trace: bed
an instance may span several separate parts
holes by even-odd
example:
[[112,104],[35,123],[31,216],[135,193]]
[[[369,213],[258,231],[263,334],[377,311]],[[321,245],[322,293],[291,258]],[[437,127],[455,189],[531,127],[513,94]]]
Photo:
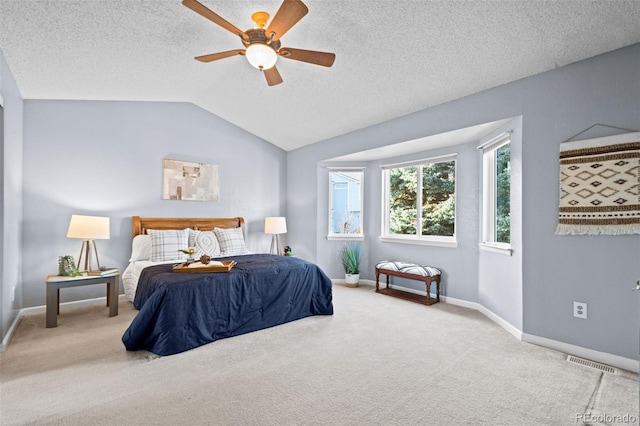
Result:
[[[128,351],[145,350],[161,356],[176,354],[221,339],[267,328],[314,315],[333,315],[331,280],[316,264],[294,257],[248,253],[244,244],[244,222],[242,218],[142,218],[135,215],[132,219],[133,234],[132,257],[123,275],[125,292],[139,312],[121,338]],[[197,250],[219,255],[212,259],[236,261],[235,266],[228,272],[177,273],[172,270],[173,266],[182,262],[182,258],[172,259],[155,256],[163,249],[168,257],[175,257],[174,248],[184,244],[184,240],[177,243],[166,236],[175,234],[183,237],[188,233],[191,243],[198,239],[205,242]],[[147,260],[146,255],[136,257],[136,241],[152,240],[153,252]],[[220,247],[218,252],[212,249],[217,243]],[[136,236],[149,234],[152,238]]]

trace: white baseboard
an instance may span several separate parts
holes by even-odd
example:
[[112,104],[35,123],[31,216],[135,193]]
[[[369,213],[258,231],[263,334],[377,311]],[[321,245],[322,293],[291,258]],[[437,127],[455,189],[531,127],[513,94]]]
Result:
[[568,354],[606,364],[611,366],[638,373],[640,372],[640,361],[608,353],[598,351],[574,345],[567,343],[525,333],[522,338],[523,341],[552,349]]
[[[0,353],[5,352],[9,344],[11,338],[23,316],[27,314],[46,313],[46,305],[39,306],[20,309],[7,333],[4,337],[0,346]],[[106,297],[99,297],[97,298],[87,299],[76,301],[66,302],[60,303],[60,307],[79,307],[106,303]],[[118,301],[125,301],[127,300],[124,294],[119,294]]]
[[[472,302],[445,296],[441,296],[442,302],[479,311],[519,340],[552,349],[560,352],[603,363],[611,366],[638,373],[640,372],[640,361],[608,353],[598,351],[530,334],[524,333],[514,326],[479,303]],[[399,290],[421,295],[426,297],[426,291],[422,291],[395,285],[389,287]],[[375,287],[375,281],[370,281],[372,282]]]
[[470,302],[450,297],[441,296],[442,301],[445,303],[477,310],[484,315],[507,331],[509,333],[519,340],[522,340],[522,331],[479,303]]
[[0,347],[0,353],[1,353],[5,352],[11,338],[21,319],[23,315],[22,310],[20,310],[16,316],[16,317],[12,323],[3,339],[1,344]]

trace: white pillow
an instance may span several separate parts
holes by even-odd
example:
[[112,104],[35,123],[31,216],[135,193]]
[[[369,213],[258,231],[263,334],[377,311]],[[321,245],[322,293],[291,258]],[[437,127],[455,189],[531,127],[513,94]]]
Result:
[[215,228],[213,232],[214,232],[218,240],[223,257],[224,256],[246,254],[248,253],[245,243],[242,228],[238,227],[239,228],[229,228],[225,229],[219,228]]
[[151,236],[144,234],[134,236],[132,243],[132,252],[129,261],[130,262],[140,261],[145,260],[149,260],[151,256]]
[[178,250],[187,249],[189,246],[189,228],[182,230],[147,230],[147,232],[151,237],[151,251],[150,260],[155,262],[158,261],[181,260],[186,260],[188,256]]
[[190,235],[190,245],[196,248],[196,253],[193,257],[198,258],[203,255],[207,255],[211,257],[216,257],[221,255],[221,249],[217,237],[213,231],[207,231],[191,230]]

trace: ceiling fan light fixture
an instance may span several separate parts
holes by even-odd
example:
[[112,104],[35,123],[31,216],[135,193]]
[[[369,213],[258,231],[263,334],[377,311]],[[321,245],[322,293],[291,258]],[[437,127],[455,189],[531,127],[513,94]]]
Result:
[[275,50],[266,44],[262,43],[253,43],[246,48],[245,56],[251,65],[260,70],[266,70],[272,68],[276,63],[278,55]]
[[279,55],[288,59],[327,67],[331,67],[335,60],[335,54],[326,52],[289,48],[282,48],[281,41],[282,36],[286,33],[309,12],[302,0],[283,0],[280,7],[271,21],[269,21],[270,16],[267,12],[261,11],[256,12],[251,16],[257,27],[245,30],[244,32],[196,0],[181,0],[184,6],[240,38],[245,49],[238,49],[198,56],[194,58],[201,62],[211,62],[238,55],[245,55],[252,66],[262,71],[269,86],[281,84],[283,80],[275,66]]

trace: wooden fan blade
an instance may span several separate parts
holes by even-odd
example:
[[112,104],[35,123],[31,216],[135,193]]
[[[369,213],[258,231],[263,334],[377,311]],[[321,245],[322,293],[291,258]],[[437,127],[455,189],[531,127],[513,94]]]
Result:
[[331,53],[291,48],[286,47],[279,49],[278,54],[285,58],[291,59],[323,66],[327,67],[331,67],[335,60],[335,54]]
[[271,68],[263,71],[269,86],[273,86],[278,84],[282,84],[283,80],[276,67],[274,66]]
[[195,59],[201,62],[210,62],[221,59],[237,55],[244,55],[245,51],[244,49],[237,49],[233,50],[204,55],[195,57]]
[[244,32],[233,25],[200,3],[196,0],[183,0],[182,3],[183,5],[220,26],[236,35],[238,35],[243,38],[246,38]]
[[269,26],[265,33],[269,38],[273,32],[274,33],[273,40],[278,40],[301,19],[308,13],[308,9],[305,4],[298,0],[284,0]]

